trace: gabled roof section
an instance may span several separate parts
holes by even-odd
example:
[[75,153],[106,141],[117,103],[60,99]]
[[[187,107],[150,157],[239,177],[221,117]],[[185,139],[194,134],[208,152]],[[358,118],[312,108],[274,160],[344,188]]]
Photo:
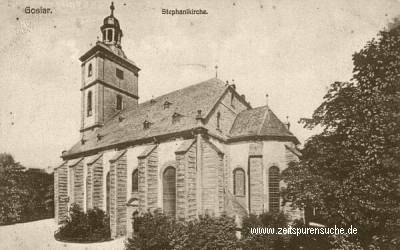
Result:
[[[85,152],[108,147],[112,145],[117,145],[123,143],[132,142],[148,138],[185,131],[199,127],[198,121],[196,119],[197,111],[202,110],[202,115],[207,116],[228,87],[224,82],[216,78],[215,78],[181,89],[153,99],[156,101],[152,103],[149,101],[139,104],[138,106],[128,110],[124,110],[117,114],[94,133],[88,133],[87,141],[83,144],[80,142],[76,143],[70,150],[63,154],[63,158],[73,158],[79,154]],[[171,117],[175,112],[181,114],[179,122],[173,123]],[[152,125],[147,129],[143,129],[143,120],[151,121]],[[170,108],[164,109],[163,105],[167,100],[171,103]],[[118,120],[119,116],[126,117],[122,121]],[[100,140],[97,139],[96,134],[101,134]]]
[[245,110],[238,114],[232,127],[230,132],[230,136],[232,139],[236,139],[253,137],[257,137],[284,138],[293,141],[297,144],[300,142],[298,140],[286,127],[277,117],[268,106],[263,106],[252,109]]

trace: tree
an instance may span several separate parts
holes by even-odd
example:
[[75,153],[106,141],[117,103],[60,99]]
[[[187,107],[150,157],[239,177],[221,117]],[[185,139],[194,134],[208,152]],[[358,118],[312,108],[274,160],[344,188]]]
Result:
[[327,225],[355,226],[360,233],[353,240],[360,241],[364,246],[376,245],[386,249],[397,249],[400,245],[400,89],[400,26],[391,24],[389,29],[382,30],[376,39],[369,41],[362,50],[353,55],[353,78],[346,82],[336,82],[332,84],[322,103],[314,112],[312,118],[302,120],[305,127],[312,128],[319,126],[323,128],[323,132],[310,138],[305,145],[301,162],[297,164],[291,164],[283,174],[287,184],[286,194],[296,207],[312,206],[320,210]]
[[6,224],[13,223],[21,219],[21,213],[23,209],[23,204],[22,200],[26,195],[26,190],[21,187],[23,183],[23,178],[22,174],[24,169],[19,163],[15,162],[14,158],[10,154],[4,153],[0,153],[0,224]]

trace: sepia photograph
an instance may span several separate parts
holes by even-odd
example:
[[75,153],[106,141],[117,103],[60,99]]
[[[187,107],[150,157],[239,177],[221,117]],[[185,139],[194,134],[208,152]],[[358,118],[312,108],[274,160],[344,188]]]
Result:
[[139,0],[0,0],[0,250],[109,250],[258,250],[400,250],[400,0],[220,0],[169,0],[161,1]]

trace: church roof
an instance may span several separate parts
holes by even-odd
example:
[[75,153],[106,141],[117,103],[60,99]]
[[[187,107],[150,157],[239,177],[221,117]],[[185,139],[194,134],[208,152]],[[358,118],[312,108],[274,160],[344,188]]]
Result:
[[[118,144],[162,135],[175,133],[188,130],[199,127],[196,118],[198,114],[198,110],[201,110],[203,119],[209,113],[228,87],[223,81],[214,78],[209,80],[169,93],[143,103],[129,110],[124,110],[117,114],[100,128],[89,135],[84,143],[79,142],[74,145],[70,150],[63,154],[65,156],[77,154],[83,152]],[[172,122],[173,114],[178,112],[181,116],[179,122]],[[149,122],[150,126],[145,129],[144,124],[145,120]],[[164,104],[167,100],[170,104],[168,108],[164,108]]]
[[[204,121],[230,86],[216,78],[208,80],[161,96],[150,100],[128,110],[124,110],[118,113],[103,125],[103,126],[92,132],[88,132],[83,144],[80,140],[70,150],[63,154],[63,158],[74,158],[82,153],[96,153],[101,150],[115,148],[125,143],[151,143],[156,137],[168,135],[175,135],[179,136],[183,132],[202,127],[214,131],[211,127],[198,122],[199,115],[198,111],[201,110],[201,117]],[[224,135],[223,139],[230,140],[240,140],[251,139],[254,137],[267,137],[270,139],[281,139],[290,140],[299,143],[297,139],[274,114],[267,106],[251,109],[249,105],[249,109],[241,112],[237,115],[229,134]],[[179,114],[179,122],[174,121],[174,114]]]
[[233,125],[231,129],[230,134],[231,139],[238,139],[246,137],[261,136],[274,138],[278,138],[283,137],[292,139],[296,143],[300,143],[297,139],[277,117],[268,106],[263,106],[252,109],[245,110],[238,114]]

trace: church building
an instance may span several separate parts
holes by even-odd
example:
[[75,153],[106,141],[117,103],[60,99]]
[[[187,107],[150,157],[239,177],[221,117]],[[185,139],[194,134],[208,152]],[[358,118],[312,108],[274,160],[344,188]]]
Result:
[[54,170],[55,216],[58,223],[67,218],[70,205],[76,203],[85,211],[96,206],[109,213],[112,238],[120,237],[132,232],[131,220],[133,211],[144,212],[159,209],[165,213],[178,219],[190,220],[205,214],[216,216],[225,214],[239,219],[249,213],[276,212],[283,211],[296,218],[302,217],[301,212],[282,205],[282,198],[279,191],[285,185],[280,179],[280,173],[287,167],[289,162],[298,160],[300,153],[296,148],[300,141],[289,131],[289,124],[282,123],[268,106],[252,107],[245,97],[236,91],[235,85],[213,78],[140,103],[138,93],[140,68],[126,56],[122,48],[123,33],[112,4],[110,15],[105,18],[101,28],[102,39],[80,57],[82,78],[81,93],[81,139],[68,150],[62,152],[63,163]]

